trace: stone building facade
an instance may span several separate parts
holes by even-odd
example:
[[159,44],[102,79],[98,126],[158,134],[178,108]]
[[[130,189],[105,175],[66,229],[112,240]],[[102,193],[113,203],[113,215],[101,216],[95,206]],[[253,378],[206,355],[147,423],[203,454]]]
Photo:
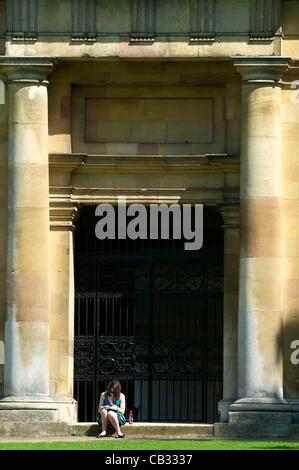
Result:
[[[299,333],[299,101],[295,83],[299,78],[299,0],[0,0],[0,78],[5,84],[5,104],[0,105],[0,350],[0,422],[2,427],[24,419],[30,422],[74,423],[77,419],[77,403],[74,388],[75,286],[74,241],[83,209],[104,202],[115,204],[119,195],[126,195],[128,202],[157,203],[201,203],[221,217],[223,265],[223,309],[221,394],[218,398],[217,432],[249,432],[260,426],[261,432],[286,434],[299,422],[299,366],[296,362]],[[203,420],[196,412],[192,420]]]

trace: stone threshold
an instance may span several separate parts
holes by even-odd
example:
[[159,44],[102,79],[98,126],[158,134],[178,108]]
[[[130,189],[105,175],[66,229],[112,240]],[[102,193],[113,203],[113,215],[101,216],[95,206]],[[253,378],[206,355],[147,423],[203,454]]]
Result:
[[[188,423],[189,424],[181,423],[156,423],[136,422],[132,424],[127,423],[126,425],[122,427],[122,431],[126,434],[127,437],[138,438],[176,438],[190,438],[213,437],[214,431],[214,425],[210,424]],[[100,428],[98,424],[94,423],[76,423],[70,427],[71,435],[76,436],[80,436],[84,435],[89,436],[95,436],[100,432]],[[108,435],[113,435],[110,429],[110,433],[108,430]]]
[[[257,423],[253,424],[219,423],[212,424],[184,423],[141,423],[137,422],[132,424],[127,423],[122,429],[128,439],[192,439],[196,440],[207,439],[272,439],[299,440],[299,423],[287,425],[283,424],[275,426]],[[56,439],[73,439],[96,438],[100,431],[100,426],[96,423],[76,423],[71,425],[66,423],[32,422],[2,422],[0,425],[0,438],[7,439],[15,438],[24,439],[32,438],[37,439],[46,439],[48,436],[51,440]],[[114,435],[111,428],[108,432],[108,438]]]

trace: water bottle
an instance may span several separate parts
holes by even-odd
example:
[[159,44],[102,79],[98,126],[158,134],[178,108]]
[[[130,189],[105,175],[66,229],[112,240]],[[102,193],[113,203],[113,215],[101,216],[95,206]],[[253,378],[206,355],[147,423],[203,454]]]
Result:
[[133,416],[133,412],[134,411],[130,410],[129,415],[129,424],[133,424],[134,421]]

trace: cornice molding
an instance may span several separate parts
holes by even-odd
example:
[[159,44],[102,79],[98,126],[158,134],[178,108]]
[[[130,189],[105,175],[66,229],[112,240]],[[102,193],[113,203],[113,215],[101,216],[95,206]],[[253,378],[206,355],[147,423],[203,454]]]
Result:
[[179,172],[189,172],[209,170],[218,172],[233,169],[239,172],[240,160],[239,156],[231,156],[224,154],[212,154],[193,156],[175,156],[153,155],[140,156],[128,155],[98,155],[100,156],[81,154],[49,154],[49,163],[50,169],[62,172],[72,172],[76,171],[87,172],[96,170],[102,172],[133,172],[140,171],[145,172],[165,170]]
[[71,201],[50,201],[50,228],[53,232],[53,230],[74,230],[75,226],[75,222],[79,214],[79,205]]
[[128,188],[124,187],[120,188],[112,188],[56,186],[50,186],[50,218],[52,226],[55,221],[65,226],[65,220],[72,216],[73,218],[73,207],[75,211],[82,205],[96,205],[102,203],[116,204],[120,195],[125,196],[128,203],[141,203],[145,204],[156,203],[166,203],[166,204],[183,202],[186,203],[199,203],[219,205],[226,203],[237,205],[239,204],[239,188],[231,187],[219,187],[209,188],[205,187],[191,188],[182,188],[176,187],[166,188]]

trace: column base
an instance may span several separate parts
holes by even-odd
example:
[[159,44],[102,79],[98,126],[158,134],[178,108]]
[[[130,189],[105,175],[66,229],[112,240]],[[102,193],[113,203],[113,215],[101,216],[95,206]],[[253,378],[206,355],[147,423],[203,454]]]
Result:
[[243,423],[245,422],[233,423],[230,422],[226,423],[214,423],[214,437],[219,438],[251,438],[255,439],[264,438],[278,438],[299,439],[299,424],[293,424],[275,423],[275,425],[267,423],[268,424],[256,423]]
[[48,423],[65,423],[72,424],[76,421],[77,415],[77,404],[75,400],[67,397],[59,399],[52,398],[45,396],[11,396],[0,399],[0,424],[17,422],[18,423],[37,423],[41,424]]
[[232,399],[224,399],[219,402],[218,403],[218,410],[219,422],[223,423],[228,422],[229,418],[229,413],[230,407],[234,402],[236,400]]
[[229,422],[237,424],[274,425],[287,425],[292,423],[292,412],[291,405],[283,398],[255,398],[243,398],[236,401],[230,406],[229,417]]
[[77,422],[77,402],[75,399],[67,397],[56,397],[55,396],[54,401],[57,407],[58,415],[58,421],[61,423],[66,423],[72,425]]

